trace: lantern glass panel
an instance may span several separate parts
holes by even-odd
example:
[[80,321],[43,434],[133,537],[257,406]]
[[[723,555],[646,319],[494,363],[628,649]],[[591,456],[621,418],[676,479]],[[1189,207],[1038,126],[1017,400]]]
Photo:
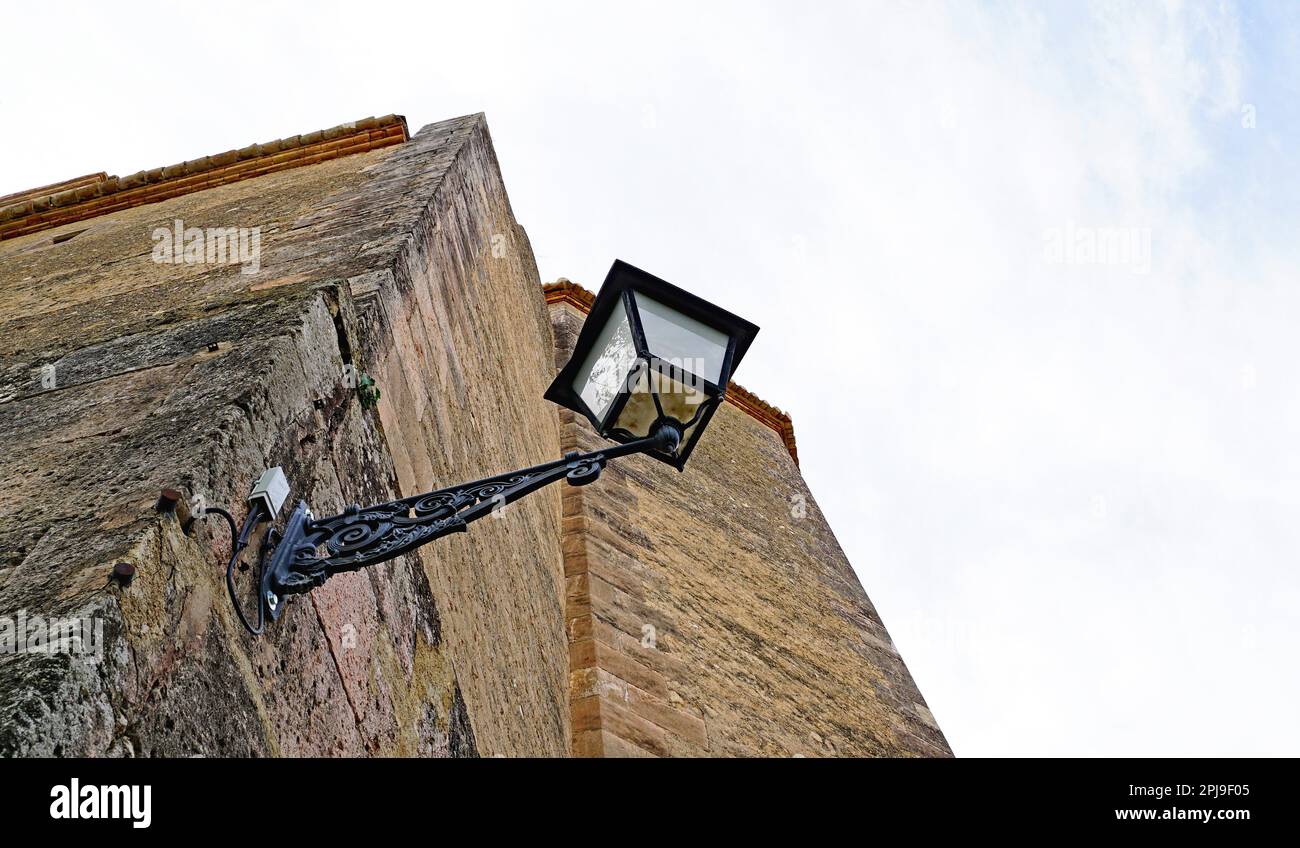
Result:
[[[633,383],[629,396],[613,425],[614,428],[625,430],[634,437],[640,438],[649,435],[653,425],[659,417],[652,390],[657,391],[664,415],[673,418],[680,424],[694,423],[701,406],[709,399],[698,379],[691,379],[689,375],[682,375],[684,379],[679,380],[646,366]],[[688,444],[687,433],[683,433],[681,444]]]
[[635,299],[642,327],[650,354],[715,384],[719,383],[729,341],[728,333],[709,326],[637,291]]
[[630,324],[625,310],[620,307],[613,311],[582,365],[576,373],[572,385],[583,401],[589,407],[596,418],[603,421],[614,401],[622,390],[637,359],[637,353]]

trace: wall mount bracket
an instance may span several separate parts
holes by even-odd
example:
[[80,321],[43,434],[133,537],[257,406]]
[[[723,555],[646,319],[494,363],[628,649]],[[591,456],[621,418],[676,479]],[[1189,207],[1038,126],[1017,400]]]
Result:
[[[264,535],[259,553],[258,627],[248,624],[230,578],[242,544],[237,547],[227,570],[231,599],[245,627],[255,635],[260,633],[267,616],[276,621],[283,615],[286,597],[311,591],[333,575],[353,571],[393,559],[445,535],[466,531],[468,524],[560,479],[578,487],[596,481],[609,460],[622,456],[657,451],[672,453],[681,442],[682,427],[672,418],[658,420],[648,437],[586,453],[571,452],[552,462],[367,507],[353,504],[337,515],[316,519],[306,501],[299,500],[280,531],[272,528]],[[246,542],[250,526],[258,519],[272,519],[289,492],[281,470],[273,469],[260,477],[249,497],[250,510],[239,540]]]

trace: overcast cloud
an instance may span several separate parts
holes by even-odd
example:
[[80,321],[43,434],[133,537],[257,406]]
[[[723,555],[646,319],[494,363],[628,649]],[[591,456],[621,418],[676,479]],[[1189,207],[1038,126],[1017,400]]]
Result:
[[[7,10],[0,45],[8,67],[0,94],[0,194],[103,169],[120,175],[388,111],[406,114],[412,128],[469,112],[486,111],[516,214],[530,234],[544,280],[564,275],[593,289],[618,256],[745,315],[763,328],[738,381],[793,414],[804,472],[957,754],[1300,754],[1296,722],[1300,528],[1297,255],[1300,238],[1300,8],[1293,4],[1133,3],[641,4],[248,4],[27,4]],[[1132,233],[1131,252],[1089,259],[1088,239]]]

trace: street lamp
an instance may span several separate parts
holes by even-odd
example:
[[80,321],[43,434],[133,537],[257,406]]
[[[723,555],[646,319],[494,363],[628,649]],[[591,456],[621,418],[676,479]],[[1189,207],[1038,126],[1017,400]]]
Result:
[[545,398],[586,416],[601,435],[626,445],[645,438],[664,425],[677,431],[679,439],[671,448],[651,447],[645,452],[681,470],[725,392],[728,381],[758,331],[756,326],[681,289],[621,261],[615,262],[602,286],[579,335],[572,356],[545,394]]
[[233,579],[234,568],[255,524],[274,519],[290,490],[281,468],[270,469],[254,484],[244,525],[236,537],[234,520],[226,510],[209,508],[229,522],[235,547],[226,574],[229,594],[243,625],[255,635],[263,631],[266,615],[278,620],[288,595],[306,593],[333,575],[388,561],[449,533],[464,532],[470,522],[549,484],[563,479],[573,486],[594,483],[609,459],[643,452],[681,470],[725,394],[727,384],[758,330],[756,326],[689,293],[621,261],[616,261],[597,295],[570,357],[544,397],[589,419],[599,434],[617,443],[589,453],[570,452],[557,461],[368,507],[353,505],[334,516],[316,519],[305,501],[299,501],[280,530],[268,528],[259,549],[257,625],[250,624],[238,600]]

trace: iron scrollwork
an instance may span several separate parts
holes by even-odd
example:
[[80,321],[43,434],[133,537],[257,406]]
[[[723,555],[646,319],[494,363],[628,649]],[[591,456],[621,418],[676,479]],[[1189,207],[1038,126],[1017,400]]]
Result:
[[367,507],[352,505],[337,515],[316,520],[305,501],[299,501],[281,532],[271,531],[264,542],[262,561],[270,554],[270,565],[262,568],[258,603],[274,619],[279,619],[286,595],[305,593],[325,582],[329,577],[390,560],[442,536],[467,530],[468,524],[536,490],[562,479],[577,487],[596,481],[610,458],[652,450],[674,450],[681,436],[676,426],[663,425],[647,438],[584,454],[570,453],[558,461]]

